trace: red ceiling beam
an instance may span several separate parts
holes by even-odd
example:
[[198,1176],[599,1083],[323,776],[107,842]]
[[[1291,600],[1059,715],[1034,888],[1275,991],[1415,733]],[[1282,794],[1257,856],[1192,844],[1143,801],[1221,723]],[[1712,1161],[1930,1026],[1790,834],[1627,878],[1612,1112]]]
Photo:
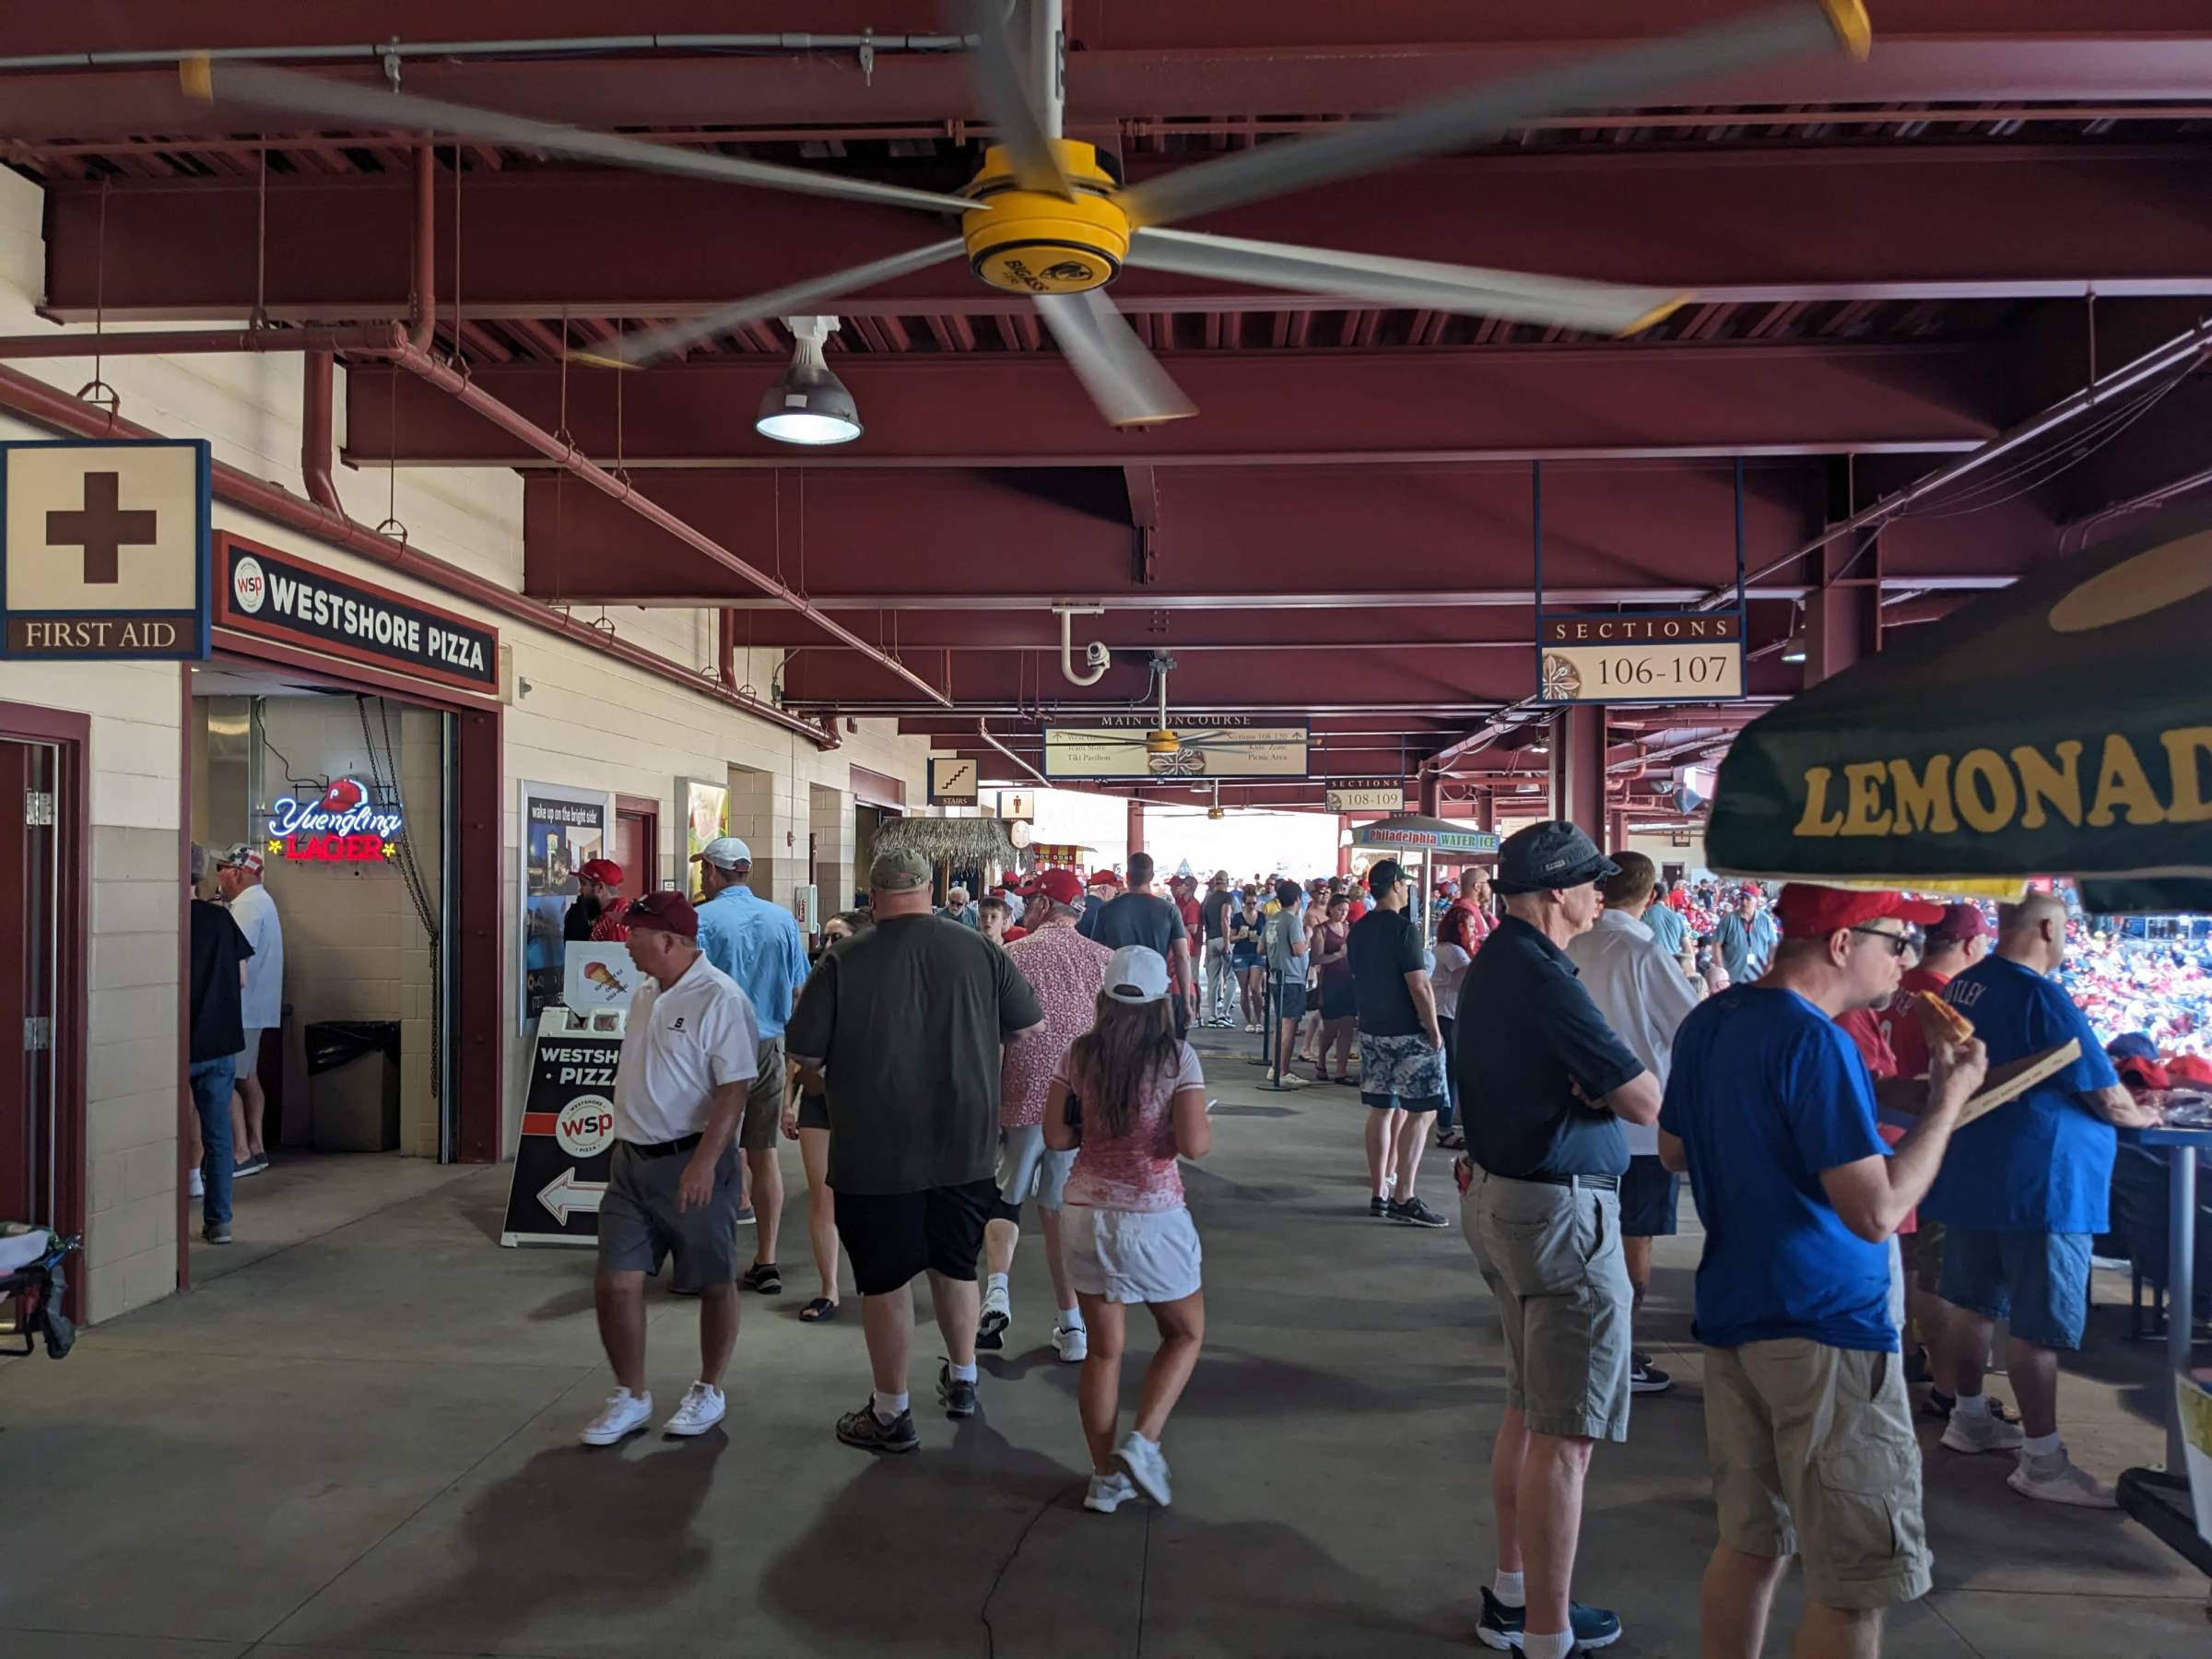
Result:
[[[2212,293],[2212,218],[2202,211],[2203,147],[2183,145],[1525,153],[1469,158],[1410,167],[1218,215],[1205,228],[1271,240],[1684,288],[1708,301]],[[634,173],[512,171],[468,179],[460,289],[465,314],[480,319],[598,314],[668,318],[781,286],[801,269],[840,269],[915,246],[934,233],[923,215]],[[47,193],[47,312],[65,320],[88,320],[101,300],[100,215],[106,203],[104,301],[109,319],[237,319],[256,294],[257,190],[250,181],[124,182],[111,186],[57,185]],[[403,180],[300,178],[272,183],[267,201],[266,313],[276,320],[395,318],[406,309],[409,191]],[[849,315],[974,314],[1025,307],[953,263],[836,302]],[[1306,307],[1312,300],[1131,268],[1115,285],[1123,303],[1142,311]]]
[[[1741,0],[1680,0],[1659,14],[1639,0],[1594,0],[1572,6],[1437,6],[1418,0],[1383,0],[1347,8],[1335,0],[1080,0],[1071,6],[1066,117],[1078,125],[1136,116],[1212,115],[1233,110],[1368,112],[1553,64],[1597,46],[1742,11]],[[2212,30],[2197,0],[1888,0],[1876,16],[1877,51],[1863,65],[1837,58],[1781,65],[1670,92],[1667,104],[2195,98],[2212,92]],[[980,119],[965,65],[956,57],[882,53],[865,75],[854,53],[516,63],[407,57],[403,74],[408,90],[599,127],[729,123],[833,125]],[[383,0],[372,32],[346,10],[182,0],[158,8],[80,7],[11,18],[9,53],[359,43],[359,66],[324,71],[371,85],[382,79],[366,41],[605,37],[606,8],[585,0],[540,0],[519,28],[512,6],[488,0]],[[236,116],[187,100],[166,70],[92,70],[20,76],[0,100],[0,136],[233,133]],[[618,27],[634,33],[782,33],[794,21],[787,0],[664,0],[624,7]],[[939,33],[948,19],[935,0],[816,0],[801,20],[817,34]]]
[[[1056,356],[871,354],[842,359],[839,371],[863,406],[867,432],[853,445],[806,458],[809,467],[1122,465],[1126,473],[1131,523],[1157,527],[1159,486],[1153,467],[1210,463],[1371,465],[1376,462],[1940,452],[1974,448],[2005,425],[2009,355],[1991,346],[1717,346],[1706,348],[1610,344],[1415,352],[1188,354],[1169,359],[1171,371],[1201,410],[1201,418],[1117,433],[1099,418]],[[676,364],[629,375],[574,369],[564,377],[558,364],[479,366],[477,384],[550,429],[564,424],[589,453],[614,455],[618,438],[629,465],[791,466],[794,452],[754,432],[752,411],[775,366],[726,360]],[[415,378],[365,364],[348,376],[347,459],[359,464],[534,465],[540,457]]]

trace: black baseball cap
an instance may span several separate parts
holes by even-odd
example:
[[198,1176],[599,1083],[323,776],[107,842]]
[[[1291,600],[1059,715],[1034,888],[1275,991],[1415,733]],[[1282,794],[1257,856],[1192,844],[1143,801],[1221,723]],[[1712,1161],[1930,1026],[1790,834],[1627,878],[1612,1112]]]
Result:
[[1379,899],[1407,879],[1404,868],[1396,860],[1383,859],[1370,866],[1367,875],[1369,891]]
[[1504,896],[1582,886],[1618,873],[1617,866],[1578,826],[1564,820],[1546,820],[1527,827],[1508,837],[1500,845],[1493,888]]

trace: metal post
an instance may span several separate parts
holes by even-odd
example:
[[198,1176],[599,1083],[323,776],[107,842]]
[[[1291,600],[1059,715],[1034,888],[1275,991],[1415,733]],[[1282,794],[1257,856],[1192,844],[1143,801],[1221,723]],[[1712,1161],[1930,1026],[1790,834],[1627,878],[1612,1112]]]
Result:
[[1027,63],[1030,85],[1039,121],[1048,137],[1062,137],[1065,98],[1065,37],[1061,0],[1028,0]]
[[2186,1453],[2180,1413],[2174,1395],[2173,1377],[2187,1374],[2191,1366],[2194,1323],[2194,1265],[2196,1194],[2196,1150],[2190,1145],[2171,1147],[2169,1213],[2170,1258],[2167,1305],[2169,1376],[2161,1392],[2159,1404],[2167,1423],[2166,1469],[2170,1476],[2186,1478]]

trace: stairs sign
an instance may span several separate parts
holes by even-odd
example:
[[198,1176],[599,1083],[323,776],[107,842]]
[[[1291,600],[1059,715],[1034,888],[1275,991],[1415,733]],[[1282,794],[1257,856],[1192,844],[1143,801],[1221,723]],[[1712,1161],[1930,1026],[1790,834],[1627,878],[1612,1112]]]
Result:
[[614,1140],[613,1093],[621,1042],[622,1011],[603,1009],[582,1017],[562,1007],[542,1012],[533,1050],[530,1081],[500,1241],[507,1246],[528,1244],[595,1244],[598,1214],[606,1191]]

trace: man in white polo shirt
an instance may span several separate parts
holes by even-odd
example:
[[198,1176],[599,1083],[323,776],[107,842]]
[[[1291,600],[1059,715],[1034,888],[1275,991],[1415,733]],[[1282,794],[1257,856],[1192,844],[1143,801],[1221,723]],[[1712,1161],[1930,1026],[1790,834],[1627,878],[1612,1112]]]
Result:
[[265,1095],[256,1071],[264,1030],[281,1024],[284,970],[283,933],[276,903],[263,885],[265,862],[262,852],[251,842],[240,842],[217,861],[218,884],[233,920],[253,948],[241,1002],[244,1044],[237,1059],[231,1109],[236,1178],[258,1173],[270,1167],[265,1142]]
[[646,1425],[653,1406],[644,1381],[646,1319],[643,1279],[673,1253],[676,1288],[700,1295],[700,1371],[663,1430],[672,1436],[701,1435],[723,1418],[726,1406],[720,1385],[738,1329],[735,1234],[740,1191],[735,1135],[757,1070],[758,1033],[754,1009],[743,991],[699,950],[697,913],[681,894],[656,890],[633,902],[626,918],[633,962],[653,982],[635,993],[629,1009],[614,1095],[615,1147],[599,1218],[595,1300],[600,1334],[618,1386],[581,1436],[586,1445],[611,1445]]

